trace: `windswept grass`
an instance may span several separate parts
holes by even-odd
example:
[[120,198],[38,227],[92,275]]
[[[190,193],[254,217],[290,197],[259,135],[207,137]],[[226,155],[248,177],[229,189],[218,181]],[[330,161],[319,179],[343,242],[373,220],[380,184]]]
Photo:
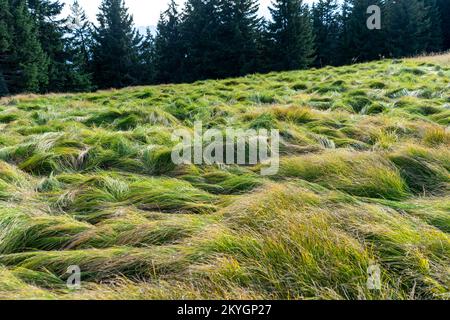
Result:
[[[450,259],[450,144],[448,128],[450,121],[450,69],[443,56],[393,61],[388,60],[359,65],[247,76],[242,78],[64,95],[23,95],[0,99],[0,298],[11,299],[414,299],[449,299]],[[225,132],[227,127],[238,129],[277,129],[280,133],[280,170],[275,176],[264,177],[259,174],[261,166],[215,165],[174,165],[171,160],[173,130],[186,129],[192,132],[195,121],[202,121],[204,126]],[[69,290],[66,285],[68,266],[81,267],[81,290]],[[381,269],[381,291],[367,288],[368,268],[375,265]]]
[[91,226],[85,223],[79,222],[69,217],[61,216],[50,216],[40,213],[28,213],[20,210],[20,208],[5,208],[0,210],[0,227],[2,231],[0,240],[0,254],[7,254],[37,250],[58,250],[63,249],[68,244],[72,237],[83,231],[90,229]]
[[317,183],[327,188],[340,190],[352,195],[375,198],[382,198],[396,200],[404,199],[408,194],[408,187],[396,168],[382,157],[378,155],[369,153],[356,155],[347,151],[345,152],[338,152],[336,151],[318,155],[310,155],[299,157],[287,158],[282,162],[279,177],[294,177]]

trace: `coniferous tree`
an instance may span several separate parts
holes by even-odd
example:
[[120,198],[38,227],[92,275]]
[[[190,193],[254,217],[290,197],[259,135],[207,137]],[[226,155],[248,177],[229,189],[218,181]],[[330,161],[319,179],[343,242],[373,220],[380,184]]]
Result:
[[272,21],[268,23],[267,32],[267,47],[266,51],[270,61],[269,69],[274,71],[300,69],[310,66],[314,60],[314,39],[311,20],[307,5],[303,4],[303,0],[276,0],[272,3],[273,7],[270,10],[272,17]]
[[138,84],[140,79],[139,60],[139,50],[142,38],[138,33],[133,24],[133,19],[125,5],[123,0],[103,0],[99,8],[100,12],[97,16],[98,22],[98,26],[94,27],[93,38],[94,42],[93,49],[93,64],[94,80],[97,86],[101,88],[122,87]]
[[25,0],[8,0],[2,2],[1,25],[6,26],[7,31],[4,34],[3,39],[9,39],[9,41],[3,41],[0,57],[0,66],[3,76],[3,85],[10,93],[33,92],[40,92],[44,91],[48,82],[48,61],[47,57],[43,51],[37,36],[37,27],[33,18],[30,14]]
[[174,0],[172,0],[167,10],[161,14],[161,16],[157,26],[157,32],[154,40],[155,52],[155,73],[156,81],[164,83],[173,82],[179,82],[183,80],[183,67],[185,59],[185,50],[182,39],[181,28],[181,19],[177,9],[177,6]]
[[385,25],[383,10],[381,16],[381,29],[368,29],[367,22],[370,16],[367,12],[368,8],[373,5],[383,8],[383,2],[380,0],[345,0],[341,19],[343,26],[342,32],[340,38],[341,47],[339,49],[342,63],[361,62],[379,59],[382,57],[385,51],[384,40],[386,23]]
[[428,13],[424,3],[419,0],[386,0],[386,28],[387,32],[386,37],[387,53],[393,57],[399,57],[410,56],[420,54],[426,51],[428,44],[429,31],[431,27],[431,22],[428,16]]
[[440,14],[441,18],[441,22],[442,40],[443,40],[442,45],[444,50],[450,49],[450,1],[448,0],[437,0],[437,4]]
[[221,0],[219,3],[219,12],[220,22],[219,35],[221,47],[219,57],[217,62],[220,67],[219,74],[220,77],[238,76],[252,72],[257,71],[257,35],[261,30],[261,20],[258,16],[259,7],[257,0]]
[[9,91],[5,80],[3,74],[3,73],[0,69],[0,97],[4,96],[9,94]]
[[[0,62],[2,62],[5,58],[6,53],[10,46],[11,42],[11,36],[10,31],[7,24],[10,18],[9,5],[8,0],[0,0]],[[0,97],[8,94],[9,92],[6,82],[3,75],[2,65],[0,63]]]
[[257,72],[261,72],[261,73],[269,71],[271,63],[269,55],[269,49],[271,44],[271,40],[268,34],[268,28],[269,22],[265,17],[261,17],[259,31],[255,36],[256,46],[256,54],[255,61]]
[[423,36],[426,43],[425,50],[427,52],[438,52],[442,50],[443,39],[442,30],[441,16],[438,5],[436,0],[422,0],[426,11],[425,24],[423,31]]
[[220,67],[217,63],[221,54],[221,40],[218,36],[220,28],[219,3],[220,0],[188,0],[185,5],[182,20],[181,30],[183,47],[185,51],[185,63],[183,67],[183,81],[191,81],[200,79],[215,78],[220,77]]
[[92,78],[89,71],[91,40],[92,29],[84,11],[77,0],[75,0],[70,7],[71,11],[67,19],[67,24],[69,32],[66,42],[65,50],[70,60],[68,64],[70,71],[68,74],[68,82],[65,86],[72,91],[87,91],[92,89]]
[[141,69],[140,80],[141,84],[150,84],[154,83],[156,76],[156,65],[155,40],[150,29],[147,28],[145,36],[140,48],[140,71]]
[[9,10],[9,5],[8,0],[0,0],[0,52],[5,52],[8,48],[10,44],[11,40],[11,36],[10,31],[8,28],[8,22],[11,18],[11,14]]
[[339,36],[340,32],[339,15],[339,6],[337,0],[320,0],[313,5],[312,9],[314,36],[315,36],[316,58],[316,65],[321,66],[338,64],[336,53],[339,47]]
[[28,0],[27,2],[31,13],[37,23],[39,40],[42,48],[49,58],[48,75],[48,91],[67,91],[72,88],[66,86],[70,75],[70,67],[67,63],[70,59],[65,49],[66,45],[65,40],[65,36],[68,31],[65,19],[61,18],[61,14],[64,4],[57,0]]
[[[275,71],[305,68],[314,60],[314,47],[317,51],[316,66],[332,65],[377,59],[383,56],[401,57],[450,48],[449,33],[450,0],[343,0],[342,13],[338,13],[338,0],[320,0],[313,5],[311,13],[301,0],[274,0],[271,21],[267,22],[257,16],[258,7],[257,0],[188,0],[181,15],[174,0],[162,14],[154,37],[149,30],[143,38],[138,34],[122,0],[103,0],[98,17],[98,28],[91,27],[79,3],[75,0],[69,18],[61,19],[62,0],[0,0],[0,95],[23,92],[70,91],[91,91],[93,81],[101,88],[165,82],[177,82],[242,75],[256,71]],[[369,16],[366,8],[375,4],[382,8],[382,30],[369,30],[366,24]]]

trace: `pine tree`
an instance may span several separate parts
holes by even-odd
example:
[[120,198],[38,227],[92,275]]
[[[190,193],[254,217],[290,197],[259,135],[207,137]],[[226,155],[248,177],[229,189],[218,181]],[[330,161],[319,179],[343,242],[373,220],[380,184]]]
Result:
[[387,29],[386,41],[388,54],[393,57],[402,57],[415,55],[426,52],[428,46],[429,32],[431,28],[431,24],[425,4],[419,0],[386,0],[386,19]]
[[156,65],[155,40],[150,29],[147,28],[145,36],[140,48],[140,68],[141,72],[140,77],[140,84],[152,84],[155,82],[156,74]]
[[69,91],[88,91],[92,89],[92,78],[89,70],[91,40],[92,29],[84,11],[77,0],[75,0],[70,7],[71,12],[67,19],[67,24],[69,33],[66,39],[66,45],[65,50],[69,58],[68,65],[69,69],[67,83],[65,87],[69,89]]
[[443,41],[442,45],[444,50],[450,49],[450,1],[448,0],[437,0],[437,5],[440,13],[441,19],[441,29],[442,33]]
[[411,39],[409,35],[411,31],[409,31],[411,25],[408,21],[410,17],[406,8],[407,2],[388,0],[386,2],[386,13],[387,37],[386,35],[387,50],[390,57],[400,57],[410,53],[415,50],[413,47],[416,39],[412,39],[416,33],[415,29]]
[[38,39],[38,34],[37,27],[33,18],[28,11],[26,0],[10,0],[2,2],[2,7],[1,24],[7,27],[8,31],[4,34],[10,39],[8,46],[4,46],[7,42],[2,40],[3,46],[0,56],[0,64],[4,82],[10,93],[33,92],[41,92],[45,90],[48,82],[47,71],[48,73],[48,59],[43,51]]
[[218,37],[220,28],[219,5],[219,0],[188,0],[185,5],[182,20],[181,32],[182,34],[182,41],[186,57],[182,72],[184,77],[183,81],[192,81],[200,79],[215,78],[220,77],[220,67],[217,62],[221,56],[221,39]]
[[71,88],[66,87],[69,78],[70,68],[66,61],[70,60],[65,49],[66,45],[65,40],[65,36],[68,31],[65,19],[61,18],[61,13],[64,6],[59,0],[28,0],[27,3],[33,16],[37,23],[38,29],[39,40],[43,50],[49,58],[48,75],[48,91],[66,91]]
[[[8,27],[8,22],[10,19],[9,5],[8,0],[0,0],[0,62],[4,61],[6,53],[10,47],[11,43],[11,36],[10,31]],[[0,97],[8,94],[9,92],[8,87],[4,78],[3,73],[3,65],[0,64]]]
[[265,17],[261,17],[259,31],[255,36],[256,46],[256,58],[255,56],[256,64],[256,71],[262,73],[270,71],[271,61],[269,55],[269,49],[272,43],[269,35],[268,28],[269,22]]
[[316,65],[320,66],[329,65],[334,65],[338,64],[336,53],[339,47],[339,36],[340,32],[339,15],[338,11],[339,7],[337,0],[319,0],[319,2],[314,4],[312,8],[313,24],[316,51]]
[[9,91],[5,80],[3,74],[2,70],[0,70],[0,97],[4,96],[9,94]]
[[183,12],[180,31],[181,35],[181,43],[176,46],[181,54],[176,61],[184,78],[181,80],[188,81],[209,78],[221,78],[241,75],[256,71],[258,66],[258,46],[257,39],[261,23],[257,15],[258,7],[256,0],[188,0]]
[[425,48],[426,52],[438,52],[442,50],[443,42],[443,36],[442,29],[441,16],[438,5],[436,0],[422,0],[426,11],[426,23],[424,31],[423,29],[424,36],[426,40],[426,46]]
[[219,16],[221,24],[218,37],[220,40],[221,48],[217,63],[220,67],[219,73],[219,77],[237,76],[246,74],[257,70],[257,35],[261,30],[261,20],[258,16],[259,7],[257,0],[221,0],[219,3]]
[[270,58],[270,69],[275,71],[286,70],[301,69],[311,65],[314,60],[314,39],[311,20],[308,7],[304,5],[302,0],[276,0],[272,3],[273,7],[270,10],[272,17],[272,21],[268,24],[267,41],[268,45],[267,50],[268,57]]
[[93,49],[93,67],[95,83],[101,88],[109,88],[114,87],[118,88],[138,84],[139,82],[139,48],[142,38],[138,33],[133,24],[133,19],[128,12],[123,0],[103,0],[100,6],[98,16],[97,14],[98,24],[95,28],[93,35],[94,42]]
[[11,41],[11,36],[10,31],[8,28],[8,22],[11,18],[11,14],[9,10],[9,5],[8,0],[0,0],[0,52],[4,52],[9,48]]
[[340,39],[341,46],[339,50],[341,58],[341,63],[361,62],[379,59],[385,52],[384,42],[385,32],[385,24],[383,11],[381,15],[381,30],[367,28],[367,21],[370,16],[367,12],[368,8],[373,5],[383,8],[383,2],[380,0],[345,0],[343,8],[342,18],[343,27]]
[[161,16],[157,26],[157,32],[154,40],[155,50],[155,76],[157,81],[162,83],[175,82],[179,82],[183,80],[183,68],[185,57],[185,49],[182,41],[181,30],[181,19],[177,9],[177,6],[174,0],[172,0],[167,10],[161,14]]

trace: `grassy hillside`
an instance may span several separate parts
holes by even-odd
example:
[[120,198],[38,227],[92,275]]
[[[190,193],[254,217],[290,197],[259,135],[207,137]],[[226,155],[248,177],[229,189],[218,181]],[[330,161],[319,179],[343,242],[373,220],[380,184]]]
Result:
[[[450,123],[450,66],[438,61],[407,60],[377,62],[337,68],[249,76],[244,78],[150,87],[143,87],[84,94],[10,97],[0,101],[0,298],[151,299],[193,298],[358,299],[448,299],[450,275],[450,134],[446,129]],[[282,136],[280,172],[274,177],[261,177],[257,167],[175,166],[170,163],[171,131],[181,127],[192,128],[194,120],[202,120],[207,127],[278,128]],[[368,266],[379,263],[382,271],[382,291],[370,291],[366,286]],[[67,267],[79,264],[83,273],[81,290],[71,291],[66,288]]]

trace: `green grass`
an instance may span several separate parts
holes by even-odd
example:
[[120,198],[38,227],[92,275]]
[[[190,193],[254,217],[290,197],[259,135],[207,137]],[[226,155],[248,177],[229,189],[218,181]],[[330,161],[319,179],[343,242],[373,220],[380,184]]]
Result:
[[[75,94],[23,95],[0,99],[0,297],[7,299],[387,299],[449,299],[450,231],[450,141],[448,127],[450,120],[450,68],[442,56],[392,62],[388,60],[359,65],[249,76],[242,78]],[[260,166],[175,165],[171,162],[172,134],[176,129],[192,129],[195,121],[202,121],[207,128],[276,129],[280,130],[280,172],[272,177],[260,177]],[[79,264],[82,272],[82,287],[79,291],[66,289],[67,267]],[[367,268],[374,263],[381,267],[382,290],[367,289]]]

